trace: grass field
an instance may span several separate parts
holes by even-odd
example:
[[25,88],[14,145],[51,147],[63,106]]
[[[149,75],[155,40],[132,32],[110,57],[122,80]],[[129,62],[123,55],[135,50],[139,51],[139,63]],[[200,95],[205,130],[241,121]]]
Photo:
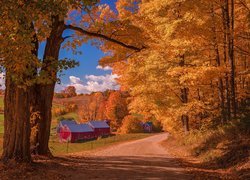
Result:
[[[58,138],[56,134],[56,127],[58,123],[58,119],[65,118],[65,119],[70,118],[74,118],[75,120],[79,120],[77,113],[71,112],[73,113],[68,113],[64,115],[55,117],[52,118],[51,129],[50,143],[49,146],[51,150],[54,155],[62,155],[62,154],[78,152],[85,151],[102,147],[110,145],[115,143],[144,138],[149,136],[153,134],[145,134],[141,133],[137,134],[128,134],[112,136],[107,138],[97,139],[99,140],[90,141],[82,143],[69,143],[68,146],[68,150],[67,147],[67,143],[60,143]],[[0,154],[2,151],[2,142],[3,138],[4,122],[4,115],[0,113]],[[0,96],[0,108],[2,107],[3,109],[3,98],[4,97]],[[61,107],[64,106],[58,103],[54,103],[53,106],[56,107]]]
[[4,130],[4,115],[2,114],[0,114],[0,134],[2,134]]
[[68,143],[70,144],[65,143],[61,143],[59,142],[57,137],[55,136],[51,137],[50,143],[49,146],[54,156],[55,155],[60,155],[69,153],[73,153],[78,152],[91,150],[107,146],[117,143],[122,142],[133,140],[141,139],[152,135],[153,134],[137,133],[135,134],[129,134],[115,135],[110,137],[98,139],[97,140],[89,141],[81,143]]
[[[63,118],[67,119],[68,118],[72,118],[76,120],[77,122],[79,119],[79,118],[77,114],[78,113],[73,112],[69,113],[68,113],[64,115],[54,117],[53,115],[51,125],[52,132],[54,131],[58,123],[58,120]],[[3,125],[4,115],[2,114],[0,114],[0,137],[4,130],[4,123]],[[3,96],[0,96],[0,109],[3,109],[4,107]],[[63,107],[65,106],[59,103],[54,102],[53,105],[53,107]]]
[[[105,138],[98,139],[96,140],[79,143],[68,143],[70,144],[64,143],[60,143],[58,138],[57,135],[52,135],[50,138],[50,145],[49,143],[50,151],[51,149],[53,155],[58,156],[56,155],[61,155],[69,153],[73,153],[78,152],[92,150],[99,148],[108,146],[116,143],[128,141],[133,140],[141,139],[153,135],[151,134],[139,133],[137,134],[129,134],[117,135]],[[2,134],[0,137],[0,155],[2,152]]]
[[5,97],[1,96],[0,97],[0,108],[3,108],[4,107],[4,103],[3,98]]

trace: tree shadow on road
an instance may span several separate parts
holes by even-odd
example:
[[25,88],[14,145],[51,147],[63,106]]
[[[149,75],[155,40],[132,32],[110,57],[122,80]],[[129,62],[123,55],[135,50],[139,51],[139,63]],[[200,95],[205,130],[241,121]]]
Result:
[[49,174],[57,172],[62,172],[62,173],[66,179],[171,179],[175,180],[186,179],[206,179],[205,177],[216,179],[219,176],[216,174],[212,174],[212,176],[210,172],[202,172],[204,176],[202,177],[194,177],[195,172],[190,173],[188,169],[190,167],[194,168],[193,164],[186,163],[184,168],[176,158],[162,157],[133,156],[111,157],[104,156],[96,157],[88,157],[82,158],[72,156],[68,157],[55,158],[55,161],[47,162],[40,161],[37,167],[47,172],[46,178],[49,178]]
[[[74,179],[72,180],[85,179],[87,180],[92,179],[130,179],[165,179],[169,180],[210,179],[218,179],[218,174],[209,172],[202,171],[202,177],[199,169],[193,169],[191,173],[189,168],[195,168],[195,165],[191,163],[180,163],[179,159],[162,156],[153,157],[149,155],[150,156],[120,156],[122,157],[114,156],[111,157],[107,156],[78,156],[56,157],[52,159],[46,159],[39,158],[35,160],[30,167],[20,168],[16,169],[14,168],[0,167],[0,171],[1,179],[39,179],[43,180],[58,179]],[[199,176],[195,176],[195,174],[199,174]]]

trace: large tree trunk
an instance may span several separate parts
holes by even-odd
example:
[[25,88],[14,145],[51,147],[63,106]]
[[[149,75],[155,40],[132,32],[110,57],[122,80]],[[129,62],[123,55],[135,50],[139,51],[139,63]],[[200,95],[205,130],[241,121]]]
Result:
[[29,88],[22,88],[17,85],[15,81],[12,80],[11,75],[7,69],[6,76],[6,80],[5,84],[6,88],[5,90],[4,107],[5,105],[4,112],[4,135],[3,150],[2,159],[6,162],[11,159],[13,159],[18,162],[31,162],[30,149],[30,140],[29,142],[30,134],[30,121],[29,116],[30,118],[29,103]]
[[[189,118],[187,114],[183,114],[181,117],[182,123],[184,130],[184,131],[186,135],[189,131]],[[181,89],[181,97],[184,104],[188,103],[188,88],[185,88]]]
[[234,117],[236,116],[237,111],[236,102],[235,83],[235,67],[234,48],[234,0],[231,0],[231,4],[229,4],[229,0],[224,0],[224,11],[225,15],[224,18],[227,37],[228,56],[228,58],[230,66],[230,80],[229,78],[230,84],[230,98],[232,110]]
[[[189,118],[187,114],[182,114],[181,117],[181,119],[183,127],[185,134],[188,134],[189,130]],[[188,103],[188,88],[186,87],[180,89],[180,94],[181,100],[184,105]],[[186,66],[185,65],[185,56],[183,55],[180,56],[180,61],[179,65],[182,67]]]
[[[213,45],[215,53],[216,58],[216,64],[219,68],[221,65],[221,61],[219,49],[217,34],[216,26],[215,13],[214,7],[212,4],[211,11],[212,25],[213,41]],[[224,87],[222,78],[220,76],[218,79],[218,88],[219,100],[221,115],[221,123],[224,124],[226,122],[225,107]]]
[[230,48],[229,52],[230,66],[231,70],[230,75],[231,94],[232,108],[234,117],[236,117],[237,111],[236,95],[235,80],[235,66],[234,43],[234,0],[231,0],[231,15],[230,24],[231,22],[230,31]]
[[53,17],[52,31],[47,41],[44,54],[43,66],[41,70],[41,74],[46,74],[46,83],[36,85],[36,90],[34,98],[37,98],[34,101],[34,112],[38,112],[39,114],[34,122],[38,130],[33,143],[36,147],[36,152],[40,155],[50,155],[49,144],[49,140],[51,124],[52,115],[51,111],[55,85],[57,80],[58,61],[60,48],[63,41],[62,35],[65,28],[63,21],[59,21],[59,17]]
[[51,124],[52,115],[51,111],[52,109],[52,105],[54,89],[55,84],[53,83],[54,84],[45,85],[41,85],[39,89],[40,90],[39,95],[40,93],[40,97],[38,97],[39,101],[39,105],[40,117],[38,120],[38,125],[37,144],[36,142],[37,149],[37,153],[40,155],[50,155],[49,144],[49,140]]

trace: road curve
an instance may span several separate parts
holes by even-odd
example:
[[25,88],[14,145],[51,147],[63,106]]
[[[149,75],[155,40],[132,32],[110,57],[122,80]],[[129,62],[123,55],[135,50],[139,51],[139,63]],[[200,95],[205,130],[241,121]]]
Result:
[[127,142],[113,146],[107,148],[96,152],[93,152],[92,155],[97,156],[115,157],[130,156],[146,156],[163,157],[168,156],[167,150],[163,148],[160,144],[162,141],[167,139],[168,135],[167,133],[164,133],[152,136],[143,139],[137,140],[131,142]]
[[156,135],[152,136],[142,139],[124,143],[118,144],[102,149],[92,152],[86,156],[86,154],[76,154],[70,157],[70,160],[75,164],[71,163],[74,169],[74,173],[69,173],[68,179],[76,180],[85,179],[109,179],[119,180],[123,179],[134,180],[140,179],[145,180],[149,179],[155,180],[162,179],[171,180],[194,179],[186,171],[186,169],[181,167],[178,161],[174,158],[170,156],[166,150],[160,144],[163,140],[167,139],[168,135],[167,133],[163,133]]

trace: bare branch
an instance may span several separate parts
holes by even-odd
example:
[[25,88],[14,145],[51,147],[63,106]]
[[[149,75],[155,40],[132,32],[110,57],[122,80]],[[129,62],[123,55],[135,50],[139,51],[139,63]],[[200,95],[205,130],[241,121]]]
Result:
[[126,48],[137,51],[138,52],[146,48],[145,46],[139,47],[138,47],[131,45],[126,44],[118,40],[114,39],[102,34],[94,32],[92,32],[82,29],[82,28],[70,25],[65,25],[65,29],[70,29],[81,33],[88,36],[99,38],[112,42]]
[[63,40],[65,40],[72,37],[73,36],[67,36],[63,37]]

